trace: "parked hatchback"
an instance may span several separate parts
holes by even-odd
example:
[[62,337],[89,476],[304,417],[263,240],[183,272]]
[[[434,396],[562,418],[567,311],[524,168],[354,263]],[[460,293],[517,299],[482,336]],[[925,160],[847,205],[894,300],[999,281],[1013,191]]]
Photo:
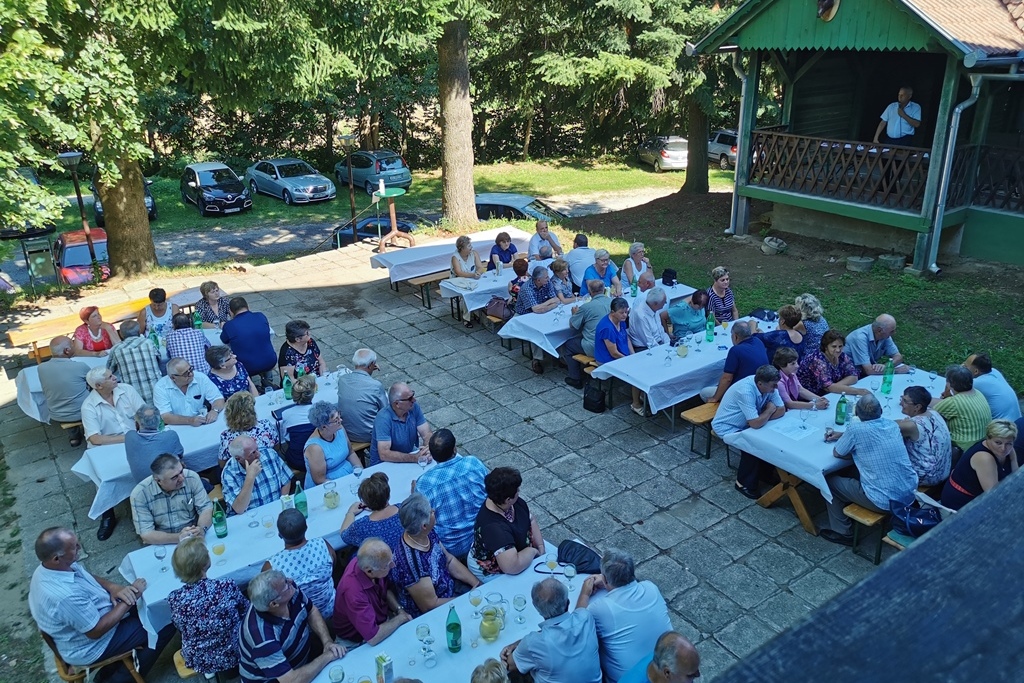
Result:
[[[105,218],[103,206],[96,188],[96,177],[94,176],[89,188],[93,195],[94,222],[97,227],[105,227]],[[157,219],[157,208],[156,203],[151,191],[150,187],[154,181],[143,178],[143,185],[144,201],[149,221],[151,222]]]
[[[407,189],[411,186],[412,178],[410,169],[404,159],[398,153],[385,149],[370,151],[358,151],[351,154],[352,175],[353,185],[363,189],[368,195],[379,189],[379,184],[382,179],[386,188],[398,188]],[[343,159],[335,165],[334,172],[338,187],[347,186],[349,181],[348,162]]]
[[225,164],[218,162],[205,162],[187,165],[180,181],[181,200],[186,204],[194,204],[202,216],[237,213],[252,209],[252,200],[248,190],[234,172]]
[[[88,243],[84,230],[77,230],[61,234],[54,245],[53,256],[57,279],[61,284],[77,286],[92,282],[94,275]],[[107,236],[104,229],[95,228],[90,231],[97,262],[100,266],[101,280],[110,278],[110,270],[108,265]]]
[[637,154],[638,161],[652,165],[656,173],[665,170],[685,170],[687,166],[688,144],[687,139],[677,136],[655,136],[647,140],[638,147]]
[[287,204],[327,201],[336,198],[336,191],[333,183],[304,161],[293,158],[260,160],[246,170],[245,179],[253,197],[260,193],[280,198]]
[[708,158],[710,162],[717,162],[722,170],[727,170],[735,167],[737,156],[737,131],[733,130],[717,130],[710,136],[708,147]]

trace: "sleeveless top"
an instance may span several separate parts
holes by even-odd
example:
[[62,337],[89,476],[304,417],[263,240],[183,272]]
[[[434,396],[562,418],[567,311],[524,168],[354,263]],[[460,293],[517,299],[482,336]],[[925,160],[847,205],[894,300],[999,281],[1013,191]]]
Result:
[[348,461],[349,451],[349,443],[347,435],[344,429],[340,427],[333,441],[329,442],[317,436],[310,436],[306,442],[303,455],[307,470],[303,487],[308,488],[315,486],[309,468],[309,463],[307,453],[309,446],[314,444],[320,446],[324,454],[326,465],[326,475],[328,479],[337,479],[351,473],[354,466]]
[[100,339],[93,338],[87,324],[82,324],[74,331],[74,338],[82,343],[84,350],[95,352],[111,349],[113,345],[112,341],[105,327],[100,327]]
[[322,615],[333,615],[336,588],[332,578],[333,564],[324,540],[319,538],[311,538],[300,548],[283,550],[271,557],[269,561],[273,569],[281,571],[289,578],[294,580],[303,593],[313,602]]
[[[455,253],[454,258],[459,264],[463,272],[474,273],[475,271],[475,259],[472,250],[466,260],[457,252]],[[450,278],[461,277],[457,275],[454,267],[450,267]]]
[[[957,511],[983,492],[977,473],[970,463],[973,455],[986,449],[982,440],[964,452],[946,483],[941,496],[941,504]],[[999,482],[1011,473],[1010,455],[1001,466],[997,458],[996,461]],[[989,453],[990,457],[996,458]]]
[[157,318],[152,310],[151,306],[147,305],[145,309],[146,335],[148,336],[151,330],[155,330],[159,336],[165,337],[168,331],[173,329],[171,324],[172,312],[171,306],[168,305],[163,316]]
[[[648,269],[648,265],[645,261],[641,260],[639,268],[637,267],[635,262],[632,263],[634,272],[632,277],[637,278],[641,275]],[[627,258],[626,261],[632,261],[632,258]],[[626,265],[624,261],[623,266]]]

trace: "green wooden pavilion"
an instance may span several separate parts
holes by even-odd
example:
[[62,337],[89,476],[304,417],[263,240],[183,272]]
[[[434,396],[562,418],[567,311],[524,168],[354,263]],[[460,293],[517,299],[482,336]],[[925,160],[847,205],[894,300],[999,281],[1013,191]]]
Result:
[[[690,54],[733,53],[734,67],[744,81],[739,124],[739,148],[731,231],[747,234],[750,198],[775,202],[773,225],[782,231],[828,238],[876,250],[913,254],[912,269],[937,271],[940,252],[1024,265],[1024,73],[1017,73],[1024,56],[1024,0],[748,0],[698,43],[687,47]],[[923,115],[909,144],[872,143],[882,113],[903,87],[911,88]],[[759,82],[765,68],[773,68],[783,83],[782,124],[761,127],[757,117]]]

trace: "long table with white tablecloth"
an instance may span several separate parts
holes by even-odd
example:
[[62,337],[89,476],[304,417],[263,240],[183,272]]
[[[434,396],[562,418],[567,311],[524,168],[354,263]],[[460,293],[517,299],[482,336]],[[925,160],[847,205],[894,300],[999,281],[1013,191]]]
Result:
[[[449,269],[451,264],[451,258],[455,253],[455,243],[458,238],[449,238],[424,245],[405,249],[392,249],[383,254],[374,254],[369,261],[374,268],[388,268],[391,283],[399,282]],[[496,228],[468,234],[472,241],[473,248],[480,256],[482,261],[486,262],[498,234],[502,232],[508,233],[518,251],[525,251],[528,247],[530,235],[510,225],[503,228]]]
[[[510,265],[504,266],[501,275],[495,270],[487,272],[478,280],[469,280],[464,278],[444,280],[439,283],[439,287],[442,298],[448,299],[455,298],[462,298],[466,305],[466,310],[475,311],[484,308],[493,296],[499,296],[504,299],[509,299],[508,285],[516,276],[514,271]],[[550,266],[554,259],[548,259],[537,261],[529,261],[529,273],[536,265]]]

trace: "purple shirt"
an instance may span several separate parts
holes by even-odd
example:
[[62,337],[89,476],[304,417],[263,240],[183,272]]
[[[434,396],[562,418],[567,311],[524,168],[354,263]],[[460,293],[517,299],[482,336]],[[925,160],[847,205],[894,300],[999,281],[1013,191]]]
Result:
[[333,624],[336,634],[342,638],[354,641],[363,641],[371,639],[378,633],[379,625],[388,619],[387,588],[387,579],[371,579],[358,566],[358,559],[354,555],[343,574],[336,591],[333,619]]

